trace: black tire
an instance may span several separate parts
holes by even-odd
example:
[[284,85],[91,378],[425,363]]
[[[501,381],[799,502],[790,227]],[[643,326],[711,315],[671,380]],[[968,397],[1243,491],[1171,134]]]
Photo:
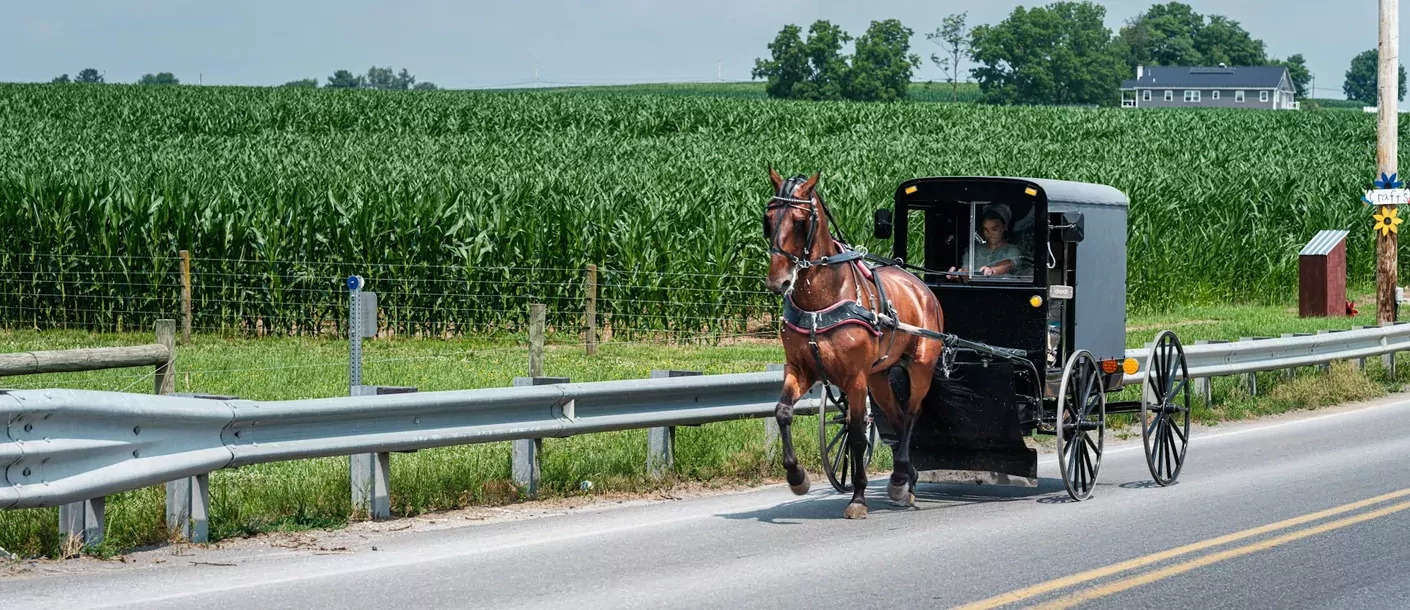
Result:
[[1106,398],[1097,361],[1088,350],[1080,350],[1071,356],[1064,368],[1058,392],[1056,431],[1059,467],[1067,490],[1074,500],[1081,501],[1090,497],[1099,471],[1104,442]]
[[1143,383],[1140,418],[1147,463],[1154,480],[1158,485],[1166,486],[1175,482],[1184,464],[1188,443],[1191,412],[1189,380],[1186,359],[1181,343],[1173,332],[1166,330],[1159,333],[1152,345],[1146,365],[1146,373]]

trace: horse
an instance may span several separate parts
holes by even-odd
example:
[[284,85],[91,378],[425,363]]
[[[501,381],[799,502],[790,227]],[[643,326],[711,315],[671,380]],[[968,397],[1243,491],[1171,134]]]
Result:
[[[784,298],[784,323],[780,333],[786,357],[783,386],[775,412],[783,448],[783,463],[789,488],[796,495],[805,495],[810,487],[808,474],[798,463],[791,437],[794,404],[817,383],[823,383],[828,399],[833,400],[829,380],[841,390],[840,405],[844,401],[853,472],[853,495],[843,514],[846,519],[865,519],[868,509],[864,494],[867,483],[864,453],[867,449],[868,393],[898,436],[887,492],[894,504],[913,507],[918,472],[910,464],[910,440],[927,394],[933,390],[958,396],[966,390],[948,377],[941,362],[944,346],[944,313],[937,297],[921,279],[899,267],[900,263],[851,248],[831,235],[831,216],[816,188],[822,172],[807,177],[800,175],[784,180],[771,165],[768,172],[775,192],[764,208],[763,229],[769,244],[768,290]],[[863,260],[882,261],[881,266],[868,267]]]

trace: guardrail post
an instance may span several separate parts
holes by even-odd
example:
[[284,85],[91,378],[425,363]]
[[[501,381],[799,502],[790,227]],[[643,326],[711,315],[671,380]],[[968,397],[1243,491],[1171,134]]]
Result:
[[[1395,352],[1390,352],[1382,355],[1382,361],[1385,368],[1390,379],[1394,379],[1396,375],[1396,363]],[[1393,326],[1394,322],[1386,322],[1379,324],[1381,328]],[[1383,336],[1380,341],[1381,345],[1384,346],[1387,344],[1387,340]]]
[[[1194,385],[1193,389],[1198,395],[1202,397],[1206,406],[1212,406],[1212,377],[1202,377],[1193,379]],[[1204,345],[1210,342],[1206,340],[1198,340],[1193,344],[1198,345]]]
[[60,506],[59,517],[59,530],[65,540],[76,539],[83,545],[96,545],[102,542],[104,535],[104,517],[105,497],[101,497],[67,504]]
[[[522,488],[527,498],[537,498],[541,474],[540,460],[542,451],[542,438],[522,439],[513,441],[511,472],[514,483]],[[514,377],[513,387],[523,387],[564,383],[569,383],[570,379],[566,377],[555,377],[534,376],[530,377]]]
[[[1250,396],[1257,396],[1257,383],[1256,372],[1250,371],[1252,372],[1247,373],[1248,389]],[[1241,342],[1253,340],[1255,338],[1249,337],[1240,337],[1239,341]]]
[[[676,427],[655,427],[648,430],[647,471],[653,477],[662,477],[673,468],[673,461]],[[654,379],[702,375],[704,373],[697,371],[673,370],[652,370],[650,377]]]
[[[371,520],[390,519],[390,452],[374,452],[350,456],[350,485],[353,513],[357,515],[365,515]],[[375,386],[359,385],[353,389],[352,396],[369,396],[416,392],[417,388],[411,387]]]
[[[776,445],[779,441],[780,431],[777,421],[775,417],[764,417],[765,433],[764,441],[766,458],[771,461],[776,456]],[[784,371],[787,365],[782,364],[768,364],[765,369],[767,372]]]
[[166,524],[170,533],[192,543],[204,543],[209,541],[209,474],[202,474],[166,483]]

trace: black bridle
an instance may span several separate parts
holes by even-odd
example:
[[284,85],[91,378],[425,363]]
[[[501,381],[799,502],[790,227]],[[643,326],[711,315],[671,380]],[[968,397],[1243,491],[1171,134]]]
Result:
[[[766,206],[764,218],[764,235],[769,241],[769,253],[784,256],[799,270],[807,269],[814,266],[824,266],[841,263],[863,258],[865,253],[851,249],[838,227],[839,236],[835,239],[843,246],[841,254],[826,256],[815,259],[810,258],[812,245],[820,223],[818,211],[820,208],[829,222],[829,228],[837,225],[820,194],[814,191],[809,199],[798,199],[793,196],[796,189],[808,179],[804,176],[798,175],[784,181]],[[808,224],[806,238],[801,256],[783,249],[780,244],[779,229],[788,209],[805,209],[808,213]],[[771,233],[768,222],[770,210],[774,212],[774,225]],[[828,237],[832,238],[830,230]]]

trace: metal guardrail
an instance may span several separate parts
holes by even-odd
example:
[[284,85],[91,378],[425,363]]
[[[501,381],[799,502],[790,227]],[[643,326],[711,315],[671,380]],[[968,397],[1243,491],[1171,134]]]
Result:
[[[609,431],[694,425],[740,419],[772,417],[783,378],[781,370],[757,373],[689,376],[587,383],[561,383],[521,387],[343,397],[311,400],[261,401],[57,389],[0,391],[0,474],[0,510],[88,503],[79,513],[97,512],[97,535],[101,536],[102,496],[188,478],[186,511],[207,515],[204,475],[214,470],[268,462],[413,450],[487,442],[561,437]],[[1410,351],[1410,324],[1401,324],[1297,336],[1184,346],[1191,379],[1285,369]],[[816,390],[797,404],[795,413],[814,414],[818,407]],[[1126,351],[1144,367],[1149,348]],[[1141,384],[1142,372],[1124,377],[1128,384]]]

